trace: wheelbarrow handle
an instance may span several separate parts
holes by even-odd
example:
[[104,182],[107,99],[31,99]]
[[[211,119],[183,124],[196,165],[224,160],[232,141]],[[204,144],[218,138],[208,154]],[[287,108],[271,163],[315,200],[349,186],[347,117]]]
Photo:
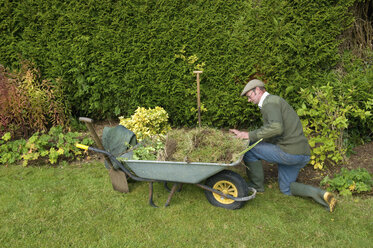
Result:
[[84,123],[89,123],[93,124],[94,123],[93,119],[86,117],[79,117],[79,121],[86,122]]
[[[99,149],[104,150],[104,149],[103,145],[94,128],[93,126],[94,120],[86,117],[79,117],[79,121],[85,122],[86,125],[90,133],[96,144]],[[105,160],[106,160],[110,167],[111,168],[113,168],[113,166],[109,158],[105,155]]]
[[104,149],[100,139],[99,138],[93,126],[94,120],[86,117],[79,117],[79,121],[85,122],[86,125],[91,135],[99,149],[105,150]]

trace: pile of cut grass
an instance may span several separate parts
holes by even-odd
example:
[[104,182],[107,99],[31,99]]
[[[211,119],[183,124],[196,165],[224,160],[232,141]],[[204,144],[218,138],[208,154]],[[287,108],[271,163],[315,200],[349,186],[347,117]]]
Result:
[[247,146],[247,141],[238,139],[231,134],[214,128],[202,127],[203,128],[185,129],[174,129],[168,132],[165,142],[165,147],[158,159],[160,160],[169,161],[199,162],[218,163],[231,163],[237,160],[238,158],[237,154],[244,150]]

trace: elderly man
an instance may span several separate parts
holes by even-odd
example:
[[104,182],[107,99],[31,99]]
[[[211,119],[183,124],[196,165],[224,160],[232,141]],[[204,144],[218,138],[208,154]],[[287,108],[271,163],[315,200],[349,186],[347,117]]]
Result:
[[331,193],[315,187],[295,182],[299,172],[310,160],[310,149],[307,138],[305,137],[299,117],[291,106],[282,98],[278,96],[269,94],[265,89],[264,83],[257,78],[248,82],[241,94],[248,98],[248,102],[258,105],[262,114],[263,124],[260,128],[248,132],[244,132],[234,129],[230,129],[238,138],[247,139],[252,143],[262,138],[264,140],[246,153],[243,160],[247,168],[247,172],[249,179],[249,186],[253,187],[259,192],[264,192],[264,174],[261,159],[278,165],[278,179],[280,191],[287,195],[296,195],[306,197],[310,197],[320,204],[324,206],[331,212],[333,211],[337,201]]

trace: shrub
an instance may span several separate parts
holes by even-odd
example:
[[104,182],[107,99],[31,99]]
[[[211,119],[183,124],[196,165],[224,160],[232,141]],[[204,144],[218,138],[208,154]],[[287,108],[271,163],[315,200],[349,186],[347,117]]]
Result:
[[312,149],[311,163],[315,169],[323,169],[326,161],[335,164],[346,159],[346,145],[344,139],[345,131],[348,127],[349,123],[349,118],[353,117],[364,118],[372,114],[368,111],[361,110],[353,101],[351,95],[354,90],[353,86],[349,89],[344,89],[344,92],[338,92],[329,84],[319,88],[313,87],[310,89],[301,89],[301,95],[306,100],[297,111],[298,115],[304,118],[302,122],[306,136],[308,136],[310,145]]
[[141,141],[146,138],[150,137],[154,135],[163,135],[167,133],[171,128],[168,122],[168,114],[162,107],[158,107],[145,109],[144,107],[138,107],[133,115],[129,118],[119,117],[120,121],[120,125],[122,125],[134,132],[136,134],[137,140]]
[[351,195],[354,193],[368,192],[372,190],[373,182],[372,175],[365,168],[361,168],[352,170],[349,170],[345,168],[342,168],[339,174],[334,175],[334,178],[329,178],[327,175],[320,183],[320,185],[327,186],[327,189],[331,191],[337,190],[342,195]]
[[347,91],[350,98],[347,103],[356,106],[362,110],[359,114],[353,112],[349,114],[349,124],[348,131],[350,140],[354,145],[363,143],[370,140],[373,134],[373,114],[367,114],[368,112],[372,113],[373,107],[373,51],[366,50],[366,61],[358,58],[350,52],[345,52],[343,55],[338,75],[338,83],[333,85],[334,88],[346,93]]
[[47,160],[50,164],[56,164],[61,159],[70,159],[74,158],[79,159],[82,154],[81,150],[75,147],[75,143],[81,143],[87,145],[93,144],[93,141],[89,138],[82,137],[81,133],[73,132],[63,133],[63,129],[61,126],[51,127],[48,133],[44,131],[34,133],[28,140],[22,139],[10,141],[11,137],[9,132],[5,133],[0,140],[0,164],[6,165],[15,164],[22,161],[23,166],[27,166],[30,161],[38,161],[41,159]]
[[67,127],[69,122],[70,112],[64,101],[62,92],[58,82],[54,82],[47,80],[41,80],[39,71],[34,68],[32,64],[24,62],[19,72],[15,73],[10,73],[2,67],[0,67],[0,95],[1,93],[0,120],[1,124],[0,131],[0,135],[10,131],[13,138],[23,136],[27,137],[31,133],[44,130],[45,131],[52,126],[59,125]]

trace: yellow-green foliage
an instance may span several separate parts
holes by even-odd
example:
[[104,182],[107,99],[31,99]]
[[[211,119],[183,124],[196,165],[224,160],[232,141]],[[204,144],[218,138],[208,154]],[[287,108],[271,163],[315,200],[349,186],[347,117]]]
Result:
[[134,114],[129,118],[119,117],[120,121],[120,125],[122,125],[134,132],[136,134],[137,140],[142,140],[146,138],[150,137],[154,135],[159,135],[166,134],[171,128],[168,122],[168,114],[162,107],[156,106],[158,107],[147,109],[143,107],[138,107]]
[[15,164],[22,162],[23,166],[27,166],[34,161],[43,161],[46,163],[55,164],[62,160],[79,159],[84,155],[74,144],[79,143],[86,145],[94,144],[92,139],[82,136],[82,134],[77,132],[70,132],[64,133],[62,126],[55,126],[50,129],[48,133],[44,131],[35,133],[27,140],[23,139],[11,140],[11,135],[9,131],[0,138],[0,165],[6,165]]
[[340,173],[334,175],[334,178],[330,178],[327,175],[320,183],[320,185],[325,185],[329,188],[326,189],[330,191],[335,191],[335,190],[339,191],[339,194],[346,196],[358,193],[364,192],[368,192],[372,190],[373,182],[372,176],[366,168],[360,168],[351,170],[345,169],[347,168],[342,168]]
[[205,66],[205,62],[199,62],[199,59],[197,55],[195,54],[192,55],[187,57],[186,54],[186,45],[183,45],[182,49],[179,50],[180,53],[176,54],[175,53],[175,58],[179,58],[186,62],[193,67],[193,70],[196,70],[203,71],[203,67]]
[[360,108],[350,95],[354,92],[354,88],[349,89],[345,89],[342,93],[338,93],[333,87],[328,84],[317,89],[313,86],[312,89],[302,89],[301,94],[306,100],[297,111],[298,115],[304,118],[302,122],[306,136],[308,136],[312,152],[310,163],[317,169],[323,169],[326,161],[332,164],[345,160],[345,154],[347,149],[344,138],[345,131],[348,127],[350,118],[354,118],[365,119],[371,115],[370,111],[365,111]]

